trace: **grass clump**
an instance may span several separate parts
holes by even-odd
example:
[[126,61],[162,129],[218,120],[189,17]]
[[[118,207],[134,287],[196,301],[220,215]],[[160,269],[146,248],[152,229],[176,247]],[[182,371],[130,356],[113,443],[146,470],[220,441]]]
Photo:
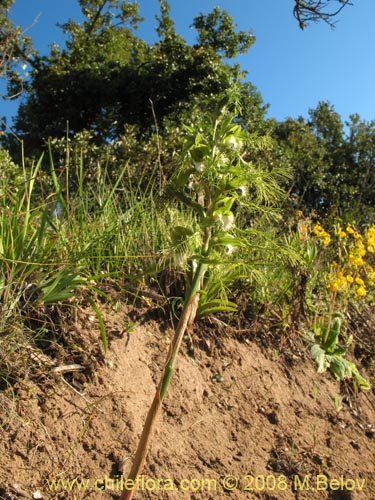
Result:
[[103,281],[122,282],[144,275],[144,270],[154,264],[159,248],[165,245],[165,223],[154,196],[153,180],[144,188],[138,180],[134,182],[128,163],[124,163],[114,183],[105,167],[99,165],[96,173],[86,170],[81,156],[79,163],[71,164],[71,160],[57,170],[54,165],[52,147],[50,147],[49,164],[50,174],[49,178],[43,170],[45,163],[43,156],[29,167],[18,167],[10,161],[5,152],[0,158],[3,169],[0,184],[0,348],[2,356],[0,371],[1,386],[4,388],[26,378],[28,359],[32,363],[29,346],[34,348],[41,329],[48,323],[50,329],[59,316],[58,310],[64,302],[69,302],[73,308],[74,300],[82,298],[91,305],[98,319],[104,351],[108,343],[98,297],[107,297],[101,285]]

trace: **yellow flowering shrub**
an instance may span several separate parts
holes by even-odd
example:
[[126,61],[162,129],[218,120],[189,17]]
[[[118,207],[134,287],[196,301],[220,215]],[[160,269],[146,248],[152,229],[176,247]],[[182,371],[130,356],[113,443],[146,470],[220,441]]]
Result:
[[319,222],[314,226],[313,231],[313,233],[320,239],[325,247],[327,247],[331,242],[331,237],[328,232],[325,231]]
[[329,268],[327,276],[327,286],[328,290],[335,293],[346,294],[353,296],[358,299],[366,296],[369,288],[375,286],[375,272],[373,266],[375,255],[375,224],[361,232],[352,224],[347,224],[345,228],[340,225],[336,227],[332,235],[327,232],[318,221],[312,229],[313,236],[325,247],[330,246],[330,254],[327,255],[328,259]]
[[299,286],[298,293],[304,293],[303,301],[306,306],[306,311],[314,314],[314,321],[311,323],[311,316],[306,315],[306,319],[310,322],[306,338],[311,341],[311,355],[318,365],[318,372],[323,372],[329,369],[340,380],[353,378],[355,384],[362,389],[370,389],[369,383],[361,376],[354,362],[344,359],[353,339],[353,335],[348,335],[345,324],[347,306],[355,301],[365,305],[374,300],[375,290],[375,225],[360,230],[354,224],[338,225],[328,231],[320,221],[313,223],[311,219],[296,212],[296,232],[293,240],[300,253],[303,264],[304,287]]

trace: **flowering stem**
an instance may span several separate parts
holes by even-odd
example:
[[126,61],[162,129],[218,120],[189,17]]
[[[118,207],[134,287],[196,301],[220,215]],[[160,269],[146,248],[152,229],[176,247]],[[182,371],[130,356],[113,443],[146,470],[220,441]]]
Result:
[[[147,416],[130,473],[128,478],[129,484],[135,483],[137,476],[139,476],[143,468],[156,425],[157,419],[161,409],[161,404],[167,390],[174,371],[178,353],[187,327],[194,321],[199,300],[199,293],[202,281],[207,268],[206,263],[200,262],[194,274],[191,285],[188,290],[185,298],[183,310],[165,363],[163,373]],[[123,491],[120,500],[131,500],[134,493],[134,489],[128,489]]]

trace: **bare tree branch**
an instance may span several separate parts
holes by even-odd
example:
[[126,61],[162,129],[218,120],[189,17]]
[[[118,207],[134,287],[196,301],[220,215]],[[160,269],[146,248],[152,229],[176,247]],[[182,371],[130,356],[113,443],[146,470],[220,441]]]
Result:
[[294,16],[297,20],[301,29],[304,29],[308,23],[320,21],[322,20],[328,24],[333,28],[336,24],[331,20],[336,16],[337,16],[346,5],[352,5],[350,0],[294,0],[295,4],[293,12]]
[[27,64],[33,67],[33,57],[35,53],[32,47],[31,38],[26,34],[38,21],[39,16],[37,16],[31,25],[24,30],[19,26],[14,25],[10,17],[10,8],[14,0],[10,0],[0,4],[0,80],[4,80],[8,85],[8,93],[5,95],[0,95],[0,98],[7,99],[13,99],[19,96],[23,92],[25,74],[22,74],[21,68],[24,72]]

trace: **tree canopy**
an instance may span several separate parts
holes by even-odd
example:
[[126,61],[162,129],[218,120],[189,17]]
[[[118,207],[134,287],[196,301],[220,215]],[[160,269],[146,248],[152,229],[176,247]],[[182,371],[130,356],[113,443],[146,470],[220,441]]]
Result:
[[309,119],[289,119],[276,125],[274,133],[287,158],[294,171],[294,178],[290,189],[295,208],[307,213],[313,212],[322,216],[358,218],[363,221],[369,220],[374,216],[375,198],[375,178],[374,174],[375,146],[375,121],[369,122],[364,121],[357,115],[352,115],[347,123],[343,123],[340,116],[328,102],[320,102],[316,108],[309,111]]
[[[245,52],[254,43],[254,36],[243,31],[236,32],[234,22],[227,12],[216,8],[208,15],[201,14],[194,20],[193,25],[197,31],[197,42],[191,46],[176,32],[174,24],[169,14],[169,4],[161,0],[157,31],[160,39],[153,45],[148,44],[137,36],[137,25],[141,20],[138,14],[138,4],[116,0],[103,1],[91,0],[81,0],[80,4],[85,18],[81,24],[71,20],[61,26],[68,37],[66,48],[53,47],[50,56],[35,56],[27,96],[19,109],[15,124],[16,133],[22,138],[27,146],[33,149],[40,147],[44,140],[61,134],[67,128],[72,134],[89,128],[93,130],[99,142],[118,138],[124,131],[125,124],[136,125],[141,132],[150,131],[156,118],[162,126],[164,118],[172,116],[176,118],[201,94],[215,95],[227,88],[233,79],[240,79],[243,75],[237,65],[231,65],[222,59],[235,57],[237,53]],[[251,107],[256,108],[260,117],[263,113],[259,94],[251,84],[244,84],[247,113],[251,113]]]
[[[196,31],[196,41],[191,45],[177,32],[166,0],[159,0],[160,12],[157,18],[157,42],[148,44],[137,35],[137,26],[142,22],[137,2],[131,3],[124,0],[79,0],[84,18],[82,22],[70,20],[61,25],[67,37],[66,47],[52,46],[49,56],[41,56],[32,50],[31,40],[9,20],[8,11],[14,0],[6,0],[0,8],[2,23],[0,46],[3,63],[1,77],[8,78],[10,94],[25,86],[26,94],[16,117],[14,131],[22,141],[29,156],[38,157],[49,139],[56,139],[66,136],[91,153],[86,166],[95,163],[94,157],[104,157],[115,165],[131,156],[136,169],[146,171],[163,160],[166,165],[173,165],[174,150],[181,125],[189,125],[202,111],[218,104],[216,96],[230,93],[235,102],[238,123],[248,132],[272,137],[273,145],[254,157],[254,162],[267,164],[270,169],[290,165],[294,172],[293,180],[288,187],[289,197],[286,203],[287,209],[299,209],[305,212],[335,217],[349,212],[364,221],[373,216],[375,201],[375,178],[373,170],[375,150],[375,122],[366,122],[354,114],[345,124],[330,103],[322,102],[309,111],[309,118],[289,118],[279,123],[265,117],[266,109],[259,92],[250,82],[245,81],[245,73],[232,61],[235,56],[250,50],[256,39],[251,32],[239,31],[229,13],[217,7],[207,14],[200,14],[191,22]],[[312,21],[322,20],[329,23],[349,2],[345,0],[295,0],[294,14],[302,28]],[[32,67],[30,78],[23,83],[20,68],[26,60]],[[13,154],[12,136],[7,135],[1,140]]]
[[[16,0],[2,0],[0,7],[0,79],[5,79],[8,83],[8,92],[0,97],[7,98],[13,98],[18,96],[23,89],[23,82],[26,76],[24,71],[25,63],[33,65],[36,54],[32,47],[32,40],[21,28],[13,23],[10,16],[11,8]],[[128,22],[134,29],[141,20],[138,16],[138,7],[136,2],[130,4],[125,0],[78,0],[86,19],[80,26],[72,20],[61,26],[77,43],[79,39],[85,42],[93,36],[108,27],[124,26]],[[237,52],[244,53],[250,46],[252,41],[246,32],[234,32],[235,26],[231,17],[226,12],[222,12],[219,7],[215,7],[213,11],[207,16],[201,15],[194,20],[194,25],[198,32],[199,45],[205,48],[209,46],[226,57],[233,58]],[[334,27],[334,19],[346,5],[351,5],[350,0],[294,0],[293,14],[302,30],[311,22],[324,21]],[[163,21],[168,23],[158,28],[158,33],[162,37],[163,30],[173,29],[173,22],[168,18],[169,6],[167,0],[159,0]]]

